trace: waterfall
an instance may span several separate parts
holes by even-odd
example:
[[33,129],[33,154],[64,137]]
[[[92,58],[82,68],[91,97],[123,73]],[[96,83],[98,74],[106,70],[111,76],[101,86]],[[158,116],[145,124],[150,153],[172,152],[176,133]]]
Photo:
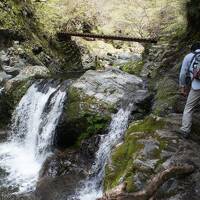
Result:
[[90,172],[90,176],[85,180],[84,180],[82,184],[82,188],[78,190],[76,195],[75,196],[70,198],[72,199],[85,200],[94,200],[102,196],[103,192],[102,184],[104,176],[106,163],[110,156],[112,150],[114,146],[116,146],[122,139],[127,128],[128,124],[128,120],[132,109],[132,104],[131,104],[125,109],[121,108],[115,115],[113,115],[108,134],[102,136],[99,149],[96,154],[95,164],[92,167]]
[[4,87],[0,88],[0,95],[1,95],[4,89]]
[[34,190],[35,188],[39,173],[43,163],[47,157],[51,154],[51,150],[55,129],[57,125],[63,109],[64,102],[66,98],[66,93],[62,86],[54,81],[38,81],[31,86],[21,100],[13,114],[10,135],[7,142],[0,144],[0,167],[8,174],[2,182],[1,184],[19,188],[20,193]]

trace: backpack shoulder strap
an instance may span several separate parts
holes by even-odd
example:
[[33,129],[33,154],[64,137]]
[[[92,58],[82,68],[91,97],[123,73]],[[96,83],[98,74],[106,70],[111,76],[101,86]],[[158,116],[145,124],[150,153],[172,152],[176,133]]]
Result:
[[192,58],[188,67],[188,71],[189,73],[193,73],[190,69],[192,64],[195,59],[196,56],[200,54],[200,52],[195,52],[192,54],[194,54]]

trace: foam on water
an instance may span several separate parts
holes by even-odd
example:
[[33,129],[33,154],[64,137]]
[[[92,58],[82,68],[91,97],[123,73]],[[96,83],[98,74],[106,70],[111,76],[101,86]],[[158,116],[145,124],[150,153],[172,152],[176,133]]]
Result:
[[[60,116],[62,112],[63,106],[65,99],[66,93],[61,91],[59,85],[53,87],[47,82],[46,84],[36,83],[31,86],[28,90],[25,96],[22,98],[13,115],[12,122],[13,120],[10,136],[7,142],[0,144],[0,167],[5,170],[8,174],[3,181],[4,186],[9,186],[18,187],[20,193],[30,191],[34,189],[38,178],[39,172],[43,163],[47,157],[51,154],[51,146],[55,130]],[[40,91],[38,87],[43,87]],[[42,89],[45,91],[41,91]]]

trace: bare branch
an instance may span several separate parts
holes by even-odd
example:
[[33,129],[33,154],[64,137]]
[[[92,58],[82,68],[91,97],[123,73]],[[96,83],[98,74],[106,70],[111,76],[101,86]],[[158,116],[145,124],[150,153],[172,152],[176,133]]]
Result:
[[178,175],[186,175],[192,173],[194,170],[194,166],[186,164],[185,165],[179,166],[174,166],[169,168],[164,171],[159,173],[150,181],[149,182],[144,190],[138,192],[132,193],[126,193],[122,190],[126,190],[121,186],[122,189],[120,193],[118,190],[116,193],[116,189],[111,191],[104,195],[105,196],[97,200],[147,200],[153,197],[153,196],[161,185],[167,181],[169,179]]

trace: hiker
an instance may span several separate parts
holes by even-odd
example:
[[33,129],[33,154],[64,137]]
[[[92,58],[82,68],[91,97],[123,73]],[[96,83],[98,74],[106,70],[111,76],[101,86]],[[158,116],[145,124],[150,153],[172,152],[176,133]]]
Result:
[[[182,127],[177,131],[181,134],[186,138],[188,138],[190,134],[191,130],[192,122],[192,115],[196,106],[197,106],[200,101],[200,42],[196,42],[198,43],[193,44],[191,48],[191,53],[185,56],[185,57],[182,64],[179,81],[180,85],[181,94],[185,96],[188,96],[183,115],[182,122]],[[191,84],[191,89],[188,90],[188,83],[189,81]],[[188,81],[188,77],[190,80]],[[189,95],[188,95],[188,91],[189,93]]]

